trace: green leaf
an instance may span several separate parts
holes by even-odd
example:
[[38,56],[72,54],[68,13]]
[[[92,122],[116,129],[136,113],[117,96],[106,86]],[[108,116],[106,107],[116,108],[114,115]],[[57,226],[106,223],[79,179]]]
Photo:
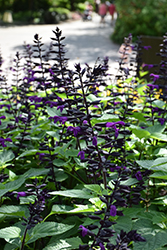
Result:
[[28,171],[24,173],[23,177],[27,179],[35,176],[37,177],[38,176],[46,175],[48,173],[48,169],[44,168],[38,168],[40,169],[34,168],[29,169]]
[[13,191],[17,189],[25,182],[25,178],[23,177],[19,177],[19,178],[13,181],[11,181],[5,184],[6,185],[1,184],[0,187],[0,197],[2,196],[9,191]]
[[17,246],[14,244],[7,243],[4,248],[4,250],[16,250],[17,249],[18,250],[18,246]]
[[123,217],[118,217],[117,222],[118,223],[114,225],[114,230],[117,232],[121,232],[119,231],[123,230],[127,232],[129,232],[132,228],[132,222],[130,218],[131,217],[125,216],[127,217],[121,216]]
[[146,240],[146,242],[138,242],[134,243],[134,249],[137,250],[157,250],[161,247],[167,244],[167,239],[166,234],[167,236],[167,231],[163,231],[165,232],[158,232],[157,234],[153,235],[152,234],[142,235]]
[[46,134],[48,134],[53,137],[54,137],[55,142],[56,141],[59,141],[59,137],[60,137],[59,133],[54,131],[46,131]]
[[47,110],[48,115],[52,117],[56,116],[60,116],[61,114],[60,110],[56,110],[58,109],[53,107],[54,108],[52,108],[48,107],[46,108]]
[[23,206],[19,206],[9,205],[10,206],[5,205],[1,207],[0,208],[0,214],[3,214],[13,216],[21,216],[19,217],[25,216],[25,210]]
[[149,137],[150,135],[150,134],[147,130],[139,128],[132,128],[132,132],[140,139]]
[[74,238],[70,238],[63,240],[61,240],[53,242],[44,248],[43,250],[58,250],[65,249],[63,250],[69,249],[67,250],[74,249],[78,249],[78,248],[80,244],[82,245],[83,243],[79,237],[72,237]]
[[80,150],[74,149],[69,149],[71,150],[66,150],[65,155],[65,156],[69,157],[67,156],[76,157],[78,155],[79,151]]
[[68,197],[74,198],[89,199],[93,197],[93,195],[89,194],[91,193],[85,190],[77,189],[73,189],[72,190],[58,191],[54,191],[49,193],[52,195],[58,195]]
[[102,192],[102,191],[101,187],[97,184],[92,184],[88,185],[84,185],[84,187],[98,194]]
[[58,158],[54,160],[53,163],[54,165],[59,167],[63,166],[67,164],[67,162],[61,159],[58,159]]
[[40,238],[43,238],[49,236],[58,235],[63,233],[71,229],[76,225],[71,225],[65,224],[53,222],[44,222],[39,224],[38,224],[34,227],[32,232],[31,239],[26,242],[26,244],[28,244],[33,242]]
[[52,210],[51,212],[59,214],[65,214],[71,211],[72,209],[73,211],[73,207],[65,205],[53,205]]
[[69,214],[74,214],[88,212],[94,212],[95,210],[92,206],[88,205],[77,205],[77,207],[75,208],[67,206],[61,205],[53,205],[51,213],[64,214],[71,213]]
[[0,169],[2,167],[3,169],[3,167],[6,163],[7,162],[8,162],[14,159],[15,155],[14,154],[11,150],[3,150],[5,151],[0,152]]
[[20,236],[21,229],[17,227],[13,226],[9,227],[8,227],[0,229],[0,238],[5,238],[3,239],[8,238],[6,239],[16,238]]
[[153,165],[154,160],[140,160],[136,161],[140,166],[146,169],[151,169],[151,168]]
[[167,180],[167,171],[157,171],[149,176],[152,178],[155,178]]
[[129,178],[128,180],[122,181],[121,180],[121,185],[125,185],[130,186],[135,184],[139,182],[138,181],[136,178]]
[[158,140],[167,142],[167,135],[160,133],[152,133],[150,136],[150,137]]
[[166,103],[160,100],[156,100],[151,103],[157,107],[162,108],[165,104],[166,106]]
[[61,250],[65,249],[63,250],[70,249],[71,245],[64,240],[61,240],[57,242],[58,241],[56,241],[51,244],[50,244],[43,249],[44,250],[60,250],[63,249]]
[[141,121],[145,122],[146,120],[146,118],[145,118],[143,113],[135,112],[131,114],[133,115],[132,116],[138,120]]
[[27,156],[34,155],[38,152],[40,151],[37,149],[31,149],[33,150],[28,150],[19,155],[16,159],[17,160],[22,157]]
[[155,125],[147,128],[146,130],[152,135],[152,134],[161,133],[165,130],[166,125],[165,124],[163,125],[157,124],[159,125]]

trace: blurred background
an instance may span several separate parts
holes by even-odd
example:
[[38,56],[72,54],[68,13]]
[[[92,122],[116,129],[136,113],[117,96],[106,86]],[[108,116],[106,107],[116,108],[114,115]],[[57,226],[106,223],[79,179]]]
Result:
[[[108,6],[112,1],[115,4],[117,13],[117,19],[115,24],[114,31],[111,36],[111,39],[116,43],[122,43],[124,37],[132,32],[134,41],[139,35],[156,36],[161,37],[166,33],[167,29],[167,0],[117,0],[113,1],[109,0],[105,2]],[[82,17],[88,1],[82,0],[0,0],[0,26],[8,23],[21,24],[52,24],[61,22],[70,18],[75,19]],[[93,11],[97,12],[97,6],[100,2],[100,0],[89,0],[89,3],[93,6]]]

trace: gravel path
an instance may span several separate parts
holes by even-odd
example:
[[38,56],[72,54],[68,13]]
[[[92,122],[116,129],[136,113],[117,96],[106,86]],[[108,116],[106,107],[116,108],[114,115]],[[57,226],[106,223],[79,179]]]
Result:
[[36,25],[18,26],[0,27],[0,47],[2,55],[5,61],[4,65],[8,63],[12,57],[13,58],[17,51],[22,51],[23,47],[23,43],[26,41],[27,44],[33,44],[33,38],[36,33],[40,35],[45,45],[49,46],[50,42],[50,37],[54,37],[53,31],[57,26],[62,30],[62,34],[67,38],[63,41],[66,45],[67,53],[67,57],[70,58],[69,63],[70,67],[79,62],[82,64],[87,63],[90,65],[94,64],[98,57],[102,58],[108,55],[111,70],[114,70],[117,65],[116,61],[118,58],[118,53],[119,45],[114,44],[110,39],[110,35],[111,35],[113,31],[113,27],[110,22],[110,15],[106,16],[106,21],[105,25],[100,25],[100,17],[94,13],[92,21],[83,21],[81,20],[64,22],[57,25],[54,24],[50,25]]

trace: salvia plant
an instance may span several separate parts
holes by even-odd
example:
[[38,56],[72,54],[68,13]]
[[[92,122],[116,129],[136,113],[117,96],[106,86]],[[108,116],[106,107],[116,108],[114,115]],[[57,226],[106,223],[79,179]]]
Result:
[[[148,65],[142,62],[142,49],[149,49],[149,45],[143,47],[140,36],[133,46],[131,33],[125,40],[120,50],[119,66],[115,75],[110,75],[109,58],[98,58],[94,66],[75,64],[73,69],[69,69],[64,40],[61,29],[55,28],[48,49],[43,43],[39,34],[34,34],[34,45],[25,44],[23,53],[17,52],[10,69],[12,77],[12,83],[8,83],[8,78],[1,66],[0,80],[1,84],[0,101],[0,235],[1,249],[10,250],[36,249],[47,250],[71,249],[88,250],[158,250],[167,249],[167,143],[166,80],[167,60],[166,62],[167,38],[165,35],[158,54],[161,58],[158,72],[150,74],[151,81],[147,83],[145,76],[153,65]],[[0,67],[3,63],[3,56],[0,56]]]

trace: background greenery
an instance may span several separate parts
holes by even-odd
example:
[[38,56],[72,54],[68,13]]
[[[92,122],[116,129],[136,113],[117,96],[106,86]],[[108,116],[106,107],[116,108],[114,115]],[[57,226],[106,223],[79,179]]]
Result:
[[[60,19],[64,19],[67,18],[70,11],[78,11],[82,12],[84,10],[85,6],[85,0],[4,0],[0,0],[0,13],[1,17],[3,16],[4,12],[8,10],[12,11],[13,16],[13,20],[17,22],[29,23],[33,22],[38,23],[57,23]],[[95,1],[91,0],[88,2],[95,3],[93,2]]]
[[163,36],[166,32],[167,22],[167,1],[165,0],[125,0],[127,1],[121,0],[116,0],[115,2],[118,13],[118,20],[117,18],[115,29],[113,34],[112,37],[113,40],[118,43],[122,43],[124,37],[128,36],[129,32],[133,34],[134,40],[139,35],[159,36]]

